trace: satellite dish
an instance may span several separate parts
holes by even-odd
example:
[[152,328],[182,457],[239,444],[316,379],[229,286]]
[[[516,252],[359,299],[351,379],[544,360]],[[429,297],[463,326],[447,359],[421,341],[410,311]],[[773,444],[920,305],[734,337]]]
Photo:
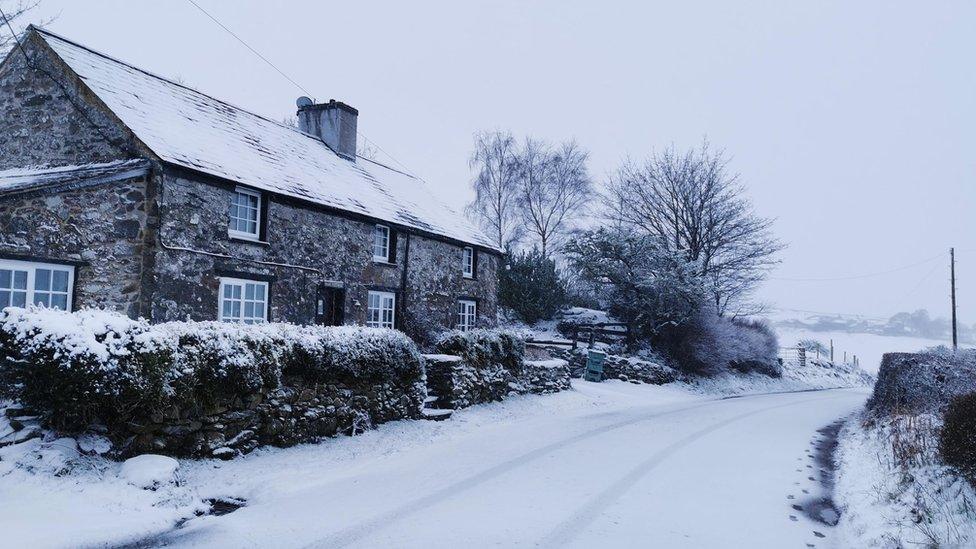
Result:
[[296,101],[297,107],[301,108],[308,107],[313,105],[313,100],[306,96],[300,96]]

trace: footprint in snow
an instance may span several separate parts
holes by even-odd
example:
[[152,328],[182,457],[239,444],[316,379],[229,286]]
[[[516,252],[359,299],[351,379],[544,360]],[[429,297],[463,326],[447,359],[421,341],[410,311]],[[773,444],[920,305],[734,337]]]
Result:
[[803,511],[803,507],[802,506],[797,504],[794,504],[790,506],[797,511]]
[[798,519],[796,515],[789,515],[790,520],[795,522],[799,520]]
[[826,537],[825,534],[822,533],[818,531],[813,531],[813,533],[816,537],[820,538],[824,538]]

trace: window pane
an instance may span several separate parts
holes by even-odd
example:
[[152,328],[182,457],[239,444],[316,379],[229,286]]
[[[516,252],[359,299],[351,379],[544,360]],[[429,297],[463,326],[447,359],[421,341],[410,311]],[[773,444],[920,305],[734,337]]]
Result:
[[12,301],[11,305],[17,307],[26,307],[27,301],[27,292],[13,292],[12,297]]
[[264,303],[256,303],[254,310],[254,316],[262,320],[266,318],[265,312],[265,308]]
[[53,279],[52,290],[60,292],[68,292],[68,271],[58,271],[54,271],[53,275]]
[[0,309],[6,307],[11,306],[12,302],[11,292],[8,290],[0,290]]
[[255,285],[255,290],[256,299],[263,301],[265,300],[265,286],[263,285]]
[[239,319],[241,316],[241,301],[232,301],[232,315],[235,319]]
[[255,304],[252,302],[245,302],[244,309],[244,318],[253,318],[255,315]]
[[63,310],[67,310],[67,294],[53,294],[51,297],[51,307]]
[[232,312],[232,302],[228,300],[224,300],[222,306],[222,318],[227,319],[231,316]]
[[8,288],[8,289],[12,287],[12,274],[13,274],[11,270],[0,270],[0,288]]
[[37,269],[35,272],[35,291],[46,291],[50,290],[51,271],[48,269]]
[[13,288],[16,289],[27,290],[27,277],[28,273],[25,271],[13,271],[13,277],[14,281]]
[[246,284],[245,289],[245,299],[253,300],[255,296],[255,284]]
[[233,285],[232,288],[232,293],[233,299],[238,300],[240,300],[242,296],[242,287],[239,285]]
[[34,298],[34,305],[49,306],[50,294],[44,293],[35,293]]

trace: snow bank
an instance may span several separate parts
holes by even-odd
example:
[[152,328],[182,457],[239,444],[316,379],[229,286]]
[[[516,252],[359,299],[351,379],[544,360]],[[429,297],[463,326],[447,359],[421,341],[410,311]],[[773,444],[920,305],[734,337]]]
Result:
[[167,456],[148,454],[144,454],[126,460],[121,466],[118,475],[131,485],[146,489],[154,489],[164,484],[174,482],[179,464],[177,460]]
[[[838,468],[834,499],[841,511],[841,518],[837,528],[841,547],[972,547],[976,542],[976,493],[971,485],[939,462],[932,444],[924,444],[938,426],[938,419],[930,416],[869,421],[866,415],[858,414],[850,419],[841,430],[836,458]],[[896,460],[896,456],[911,458],[907,460]],[[910,456],[904,453],[909,446]]]

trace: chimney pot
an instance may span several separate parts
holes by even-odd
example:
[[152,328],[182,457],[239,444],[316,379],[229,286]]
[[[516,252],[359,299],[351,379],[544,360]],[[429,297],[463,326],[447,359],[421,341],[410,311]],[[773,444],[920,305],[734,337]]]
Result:
[[328,103],[315,104],[304,96],[297,101],[298,109],[297,115],[300,131],[318,137],[335,152],[348,159],[356,161],[358,110],[342,102],[330,99]]

